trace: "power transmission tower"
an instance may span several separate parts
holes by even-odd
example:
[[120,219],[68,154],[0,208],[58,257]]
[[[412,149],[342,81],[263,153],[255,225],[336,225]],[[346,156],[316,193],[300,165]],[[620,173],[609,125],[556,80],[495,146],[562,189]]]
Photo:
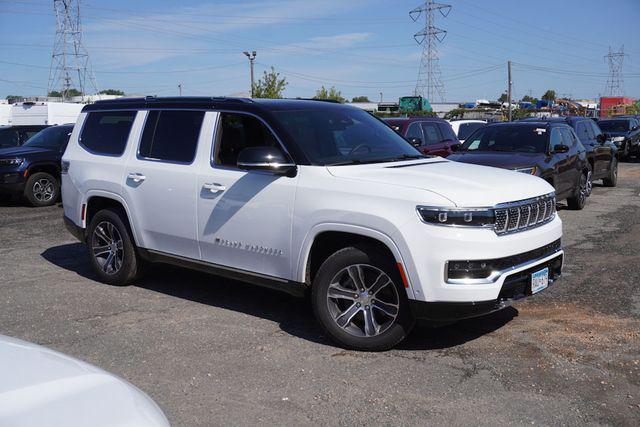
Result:
[[426,25],[422,30],[414,34],[414,38],[418,44],[423,46],[420,65],[414,95],[426,96],[429,101],[434,100],[436,93],[443,102],[445,95],[444,86],[440,78],[440,74],[437,44],[442,42],[448,32],[435,26],[435,11],[439,11],[445,18],[450,12],[452,6],[445,4],[437,3],[433,0],[426,0],[423,4],[410,11],[409,15],[415,23],[424,12],[425,21]]
[[626,55],[624,52],[624,46],[622,46],[618,52],[614,52],[610,46],[609,49],[609,53],[603,57],[608,61],[609,69],[609,74],[606,86],[605,93],[611,96],[624,96],[624,80],[622,76],[623,62]]
[[48,85],[48,93],[58,89],[62,94],[63,101],[69,99],[69,89],[76,89],[84,95],[89,87],[98,93],[97,84],[90,65],[89,55],[82,41],[82,31],[80,11],[80,0],[54,0],[53,4],[56,17],[56,30],[51,61]]

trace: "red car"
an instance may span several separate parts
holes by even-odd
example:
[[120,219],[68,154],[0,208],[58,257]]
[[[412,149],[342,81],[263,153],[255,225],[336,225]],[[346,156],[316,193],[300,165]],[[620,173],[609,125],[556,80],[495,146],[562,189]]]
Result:
[[446,157],[453,153],[460,146],[460,142],[449,123],[443,119],[432,117],[411,117],[409,118],[389,118],[384,120],[390,127],[410,142],[424,154]]

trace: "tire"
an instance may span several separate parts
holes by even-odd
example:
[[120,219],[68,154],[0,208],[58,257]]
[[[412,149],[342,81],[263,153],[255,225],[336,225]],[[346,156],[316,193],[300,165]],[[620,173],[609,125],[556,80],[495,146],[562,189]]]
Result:
[[60,191],[60,185],[58,179],[46,172],[36,172],[27,179],[23,195],[30,205],[34,207],[39,207],[50,206],[56,203],[59,197]]
[[135,247],[129,228],[126,224],[126,218],[121,212],[111,209],[106,209],[98,212],[94,215],[89,225],[86,242],[89,250],[90,260],[93,269],[101,281],[107,284],[121,286],[128,285],[138,277],[142,266]]
[[568,198],[567,201],[569,208],[573,210],[582,210],[586,204],[586,200],[588,196],[587,183],[587,173],[583,172],[580,177],[573,196]]
[[617,159],[613,158],[611,164],[609,172],[608,177],[603,179],[603,183],[605,187],[616,187],[617,183],[618,169],[618,163]]
[[[408,300],[397,266],[388,256],[377,249],[365,246],[344,248],[327,258],[318,271],[313,282],[311,297],[314,313],[324,332],[337,344],[348,349],[367,351],[384,351],[392,348],[405,339],[411,330],[415,322],[410,312]],[[367,292],[376,289],[371,295]],[[355,291],[358,283],[359,292]]]

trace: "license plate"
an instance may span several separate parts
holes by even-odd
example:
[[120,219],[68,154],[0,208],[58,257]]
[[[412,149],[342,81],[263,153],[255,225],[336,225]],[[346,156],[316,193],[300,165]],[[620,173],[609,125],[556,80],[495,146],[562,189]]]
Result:
[[548,287],[549,279],[549,269],[548,267],[536,272],[531,275],[531,289],[532,295]]

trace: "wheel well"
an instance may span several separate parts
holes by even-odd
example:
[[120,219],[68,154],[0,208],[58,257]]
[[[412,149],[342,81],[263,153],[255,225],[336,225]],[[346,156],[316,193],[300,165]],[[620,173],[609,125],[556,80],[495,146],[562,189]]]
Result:
[[117,211],[121,213],[123,218],[128,222],[128,218],[124,206],[118,201],[110,198],[98,196],[95,196],[90,198],[87,202],[85,219],[87,224],[89,224],[94,215],[101,210],[106,209],[112,209]]
[[43,172],[51,174],[53,176],[58,179],[60,174],[57,166],[52,164],[37,164],[30,167],[29,168],[29,175],[32,175],[39,172]]
[[341,249],[355,245],[372,247],[389,256],[389,258],[395,260],[395,257],[387,245],[376,239],[366,236],[352,233],[328,231],[323,232],[316,236],[313,243],[307,260],[307,264],[305,282],[311,284],[320,267],[325,260],[334,253]]

